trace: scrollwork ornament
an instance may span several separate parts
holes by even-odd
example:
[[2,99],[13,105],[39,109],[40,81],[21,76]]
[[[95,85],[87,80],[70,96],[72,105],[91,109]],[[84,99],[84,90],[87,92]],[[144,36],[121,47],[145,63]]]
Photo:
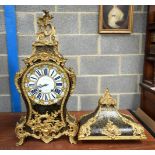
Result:
[[109,120],[108,121],[106,125],[101,132],[103,134],[111,138],[111,139],[115,139],[116,136],[120,136],[121,135],[121,131],[119,129],[115,124],[114,126],[114,123]]

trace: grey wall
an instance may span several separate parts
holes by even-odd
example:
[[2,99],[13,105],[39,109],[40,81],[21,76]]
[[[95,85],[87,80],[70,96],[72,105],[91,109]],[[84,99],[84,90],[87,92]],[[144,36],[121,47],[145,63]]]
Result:
[[0,112],[9,112],[11,108],[10,99],[9,82],[8,68],[7,63],[7,52],[6,45],[5,30],[4,17],[3,6],[0,6]]
[[[54,16],[53,24],[56,26],[61,53],[69,59],[67,63],[68,66],[72,66],[75,70],[77,75],[77,84],[75,92],[70,99],[68,105],[68,110],[93,110],[97,105],[98,98],[102,95],[106,87],[109,88],[113,96],[117,99],[119,108],[128,109],[126,108],[136,109],[140,101],[140,97],[139,84],[142,74],[144,50],[146,15],[146,6],[135,6],[134,11],[134,32],[131,34],[98,34],[98,6],[16,6],[17,23],[19,54],[19,58],[20,68],[24,65],[22,61],[23,58],[31,54],[31,45],[35,38],[35,34],[37,31],[37,27],[36,22],[37,18],[41,13],[41,9],[46,9],[52,12]],[[8,79],[7,58],[7,54],[5,36],[5,31],[3,11],[3,7],[0,5],[0,111],[10,111],[10,97]],[[25,107],[22,101],[22,108],[25,112]]]

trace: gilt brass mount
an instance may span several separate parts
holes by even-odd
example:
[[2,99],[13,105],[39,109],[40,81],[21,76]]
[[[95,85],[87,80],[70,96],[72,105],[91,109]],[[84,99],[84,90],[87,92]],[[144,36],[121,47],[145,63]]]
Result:
[[64,135],[69,136],[70,143],[76,143],[75,138],[78,131],[78,124],[75,118],[68,113],[66,107],[67,102],[70,96],[73,92],[75,87],[76,81],[76,76],[72,68],[65,67],[66,59],[60,53],[58,47],[58,42],[56,39],[56,34],[55,27],[51,23],[51,19],[54,17],[48,13],[50,12],[43,10],[44,14],[43,17],[39,17],[37,21],[38,27],[37,39],[32,45],[32,55],[24,59],[25,64],[26,66],[17,73],[15,78],[15,82],[16,86],[24,101],[26,105],[27,111],[27,115],[22,117],[16,125],[15,131],[19,141],[16,145],[22,145],[26,137],[32,137],[37,139],[41,139],[43,142],[47,143]]

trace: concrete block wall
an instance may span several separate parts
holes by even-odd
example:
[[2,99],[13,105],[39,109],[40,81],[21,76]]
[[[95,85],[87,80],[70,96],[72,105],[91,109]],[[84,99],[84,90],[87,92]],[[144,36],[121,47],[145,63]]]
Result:
[[[147,13],[146,12],[147,6],[134,6],[134,29],[132,34],[98,34],[98,6],[16,6],[17,24],[19,55],[19,60],[20,68],[24,65],[22,59],[31,54],[31,47],[32,43],[35,39],[35,34],[37,31],[37,26],[36,22],[38,17],[43,9],[49,10],[54,16],[53,22],[57,31],[57,35],[60,45],[60,50],[63,55],[68,58],[67,66],[72,66],[76,72],[77,78],[77,83],[75,91],[69,101],[68,106],[68,110],[92,110],[97,107],[97,102],[107,86],[112,94],[117,101],[119,109],[136,109],[140,102],[140,92],[139,85],[142,75],[143,67],[144,47],[145,39],[146,17]],[[10,111],[10,97],[8,79],[7,58],[7,54],[5,36],[5,28],[3,11],[3,7],[1,5],[0,10],[0,82],[0,111]],[[25,106],[21,98],[22,104],[22,110],[25,111]]]
[[10,98],[9,81],[8,68],[7,51],[6,44],[5,27],[4,17],[3,6],[0,6],[0,112],[10,112],[11,108]]

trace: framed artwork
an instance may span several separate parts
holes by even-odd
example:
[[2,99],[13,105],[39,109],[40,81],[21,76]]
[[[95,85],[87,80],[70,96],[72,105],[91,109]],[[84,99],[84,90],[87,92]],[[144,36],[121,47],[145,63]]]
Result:
[[131,33],[133,30],[133,6],[129,5],[102,5],[100,6],[99,7],[99,33]]

